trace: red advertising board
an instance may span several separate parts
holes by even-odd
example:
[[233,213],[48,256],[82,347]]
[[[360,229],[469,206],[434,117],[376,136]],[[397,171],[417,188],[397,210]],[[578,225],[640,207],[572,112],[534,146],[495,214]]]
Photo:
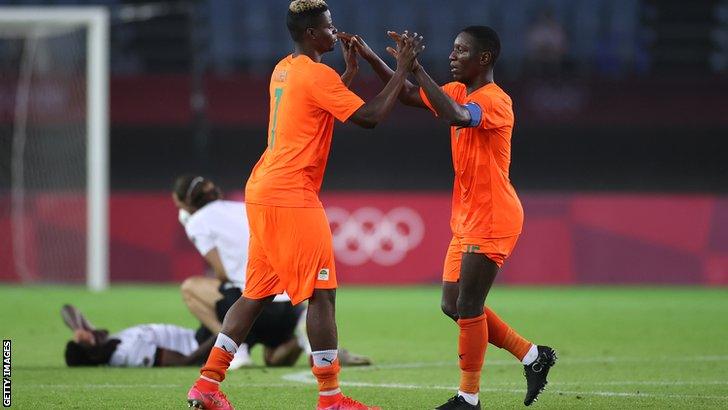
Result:
[[[709,196],[610,194],[526,194],[521,195],[526,217],[524,228],[513,255],[506,263],[499,278],[500,283],[520,284],[677,284],[728,285],[728,198]],[[323,198],[331,224],[337,258],[337,269],[341,284],[402,284],[435,283],[439,281],[446,248],[450,238],[449,223],[450,197],[448,192],[415,193],[376,192],[326,193]],[[110,204],[111,276],[112,282],[178,282],[191,275],[200,274],[204,269],[203,261],[189,242],[177,220],[177,214],[167,192],[151,193],[113,193]],[[31,204],[21,218],[12,218],[8,197],[0,199],[0,281],[17,281],[21,279],[17,261],[20,249],[15,245],[17,224],[22,224],[26,241],[23,249],[25,277],[32,281],[83,281],[83,252],[73,255],[73,243],[83,236],[83,198],[76,195],[44,194],[26,198]]]

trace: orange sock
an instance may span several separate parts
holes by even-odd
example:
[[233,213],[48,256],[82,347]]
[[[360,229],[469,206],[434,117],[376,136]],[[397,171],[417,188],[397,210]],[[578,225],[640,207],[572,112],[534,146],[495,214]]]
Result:
[[461,374],[460,389],[462,392],[474,394],[479,392],[481,371],[484,361],[484,357],[488,342],[488,327],[486,321],[486,315],[483,314],[477,317],[466,319],[459,319],[458,324],[460,328],[459,343],[458,354],[459,352]]
[[319,407],[328,407],[333,405],[340,401],[342,397],[341,391],[339,387],[338,376],[340,369],[340,364],[338,358],[329,366],[322,367],[312,366],[312,372],[318,381],[319,391]]
[[201,378],[198,381],[198,387],[207,390],[214,390],[218,384],[224,380],[226,371],[234,355],[221,348],[215,346],[212,349],[206,363],[200,372],[202,377],[209,379],[207,380]]
[[525,339],[500,318],[494,311],[486,307],[485,312],[487,318],[487,322],[489,342],[497,347],[507,350],[519,360],[523,360],[530,348],[532,344],[529,340]]

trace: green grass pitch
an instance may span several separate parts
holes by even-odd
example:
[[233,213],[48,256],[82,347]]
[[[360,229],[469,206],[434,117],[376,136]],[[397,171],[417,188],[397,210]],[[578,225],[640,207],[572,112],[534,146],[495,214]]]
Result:
[[[538,343],[549,344],[559,351],[560,360],[553,370],[547,390],[533,408],[602,408],[621,409],[644,408],[728,408],[728,289],[677,288],[520,288],[496,287],[489,297],[489,305],[526,337]],[[185,393],[197,374],[197,368],[153,369],[65,368],[61,352],[70,335],[60,319],[59,308],[66,301],[77,305],[95,325],[115,330],[142,323],[164,322],[193,327],[195,322],[185,309],[175,286],[116,286],[106,293],[92,294],[78,287],[1,287],[3,305],[0,319],[4,339],[12,339],[12,366],[13,407],[31,409],[62,408],[143,408],[147,409],[186,408]],[[377,366],[357,369],[345,368],[341,375],[345,393],[385,409],[431,409],[452,395],[459,379],[456,357],[457,327],[439,312],[439,290],[435,287],[342,288],[338,295],[338,319],[341,346],[372,357]],[[259,367],[230,372],[223,387],[235,406],[242,409],[315,409],[315,388],[303,359],[295,368],[269,369]],[[485,408],[522,408],[524,385],[521,365],[507,353],[492,346],[488,347],[480,397]],[[260,363],[259,347],[253,357]]]

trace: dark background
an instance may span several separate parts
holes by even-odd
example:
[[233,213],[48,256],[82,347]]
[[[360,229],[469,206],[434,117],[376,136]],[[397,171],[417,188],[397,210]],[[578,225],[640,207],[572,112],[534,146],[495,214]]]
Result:
[[[517,118],[513,139],[512,181],[519,190],[548,191],[621,191],[728,192],[728,2],[717,0],[675,1],[628,0],[550,1],[388,1],[331,0],[333,20],[340,30],[360,33],[382,54],[387,42],[384,29],[415,29],[424,35],[429,47],[420,59],[437,80],[447,82],[448,56],[453,38],[464,24],[488,24],[500,32],[503,48],[495,79],[513,98]],[[283,21],[288,1],[217,0],[192,2],[92,1],[6,1],[2,4],[104,4],[111,11],[111,190],[167,190],[175,176],[184,172],[198,172],[219,181],[225,189],[242,189],[248,173],[265,147],[268,116],[267,84],[271,67],[293,48]],[[400,107],[374,132],[337,124],[324,190],[449,190],[452,176],[447,128],[428,113]],[[8,187],[13,87],[2,88],[1,185]],[[382,87],[363,61],[353,89],[368,99]],[[2,51],[6,77],[12,77],[13,48]],[[341,71],[342,67],[339,49],[324,60]]]

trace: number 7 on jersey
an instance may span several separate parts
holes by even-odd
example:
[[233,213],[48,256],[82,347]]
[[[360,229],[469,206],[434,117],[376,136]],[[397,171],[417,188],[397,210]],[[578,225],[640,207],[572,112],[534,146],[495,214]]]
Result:
[[275,141],[278,111],[283,93],[283,88],[276,88],[274,94],[275,100],[275,104],[272,122],[270,134],[270,138],[268,146],[269,146],[269,149],[273,149]]

